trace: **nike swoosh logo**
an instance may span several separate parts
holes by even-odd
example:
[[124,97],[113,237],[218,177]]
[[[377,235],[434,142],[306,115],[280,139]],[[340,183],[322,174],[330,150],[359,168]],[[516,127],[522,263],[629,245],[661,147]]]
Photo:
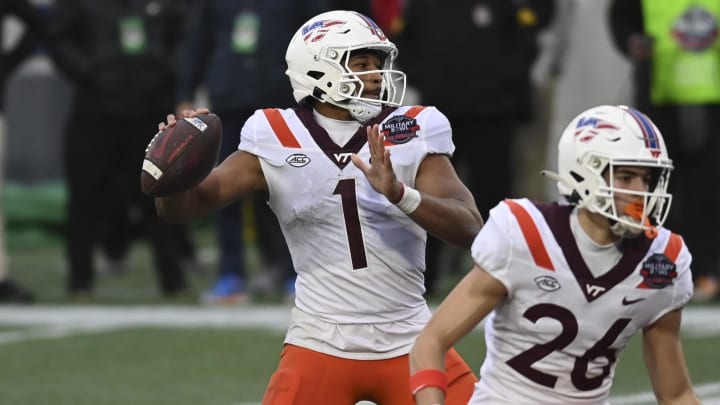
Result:
[[160,144],[152,150],[152,155],[156,158],[160,158],[162,157],[170,137],[169,134],[165,134],[165,135],[162,139]]
[[625,306],[629,305],[645,300],[645,298],[632,299],[632,300],[627,299],[627,297],[624,297],[622,301],[622,305],[626,305]]

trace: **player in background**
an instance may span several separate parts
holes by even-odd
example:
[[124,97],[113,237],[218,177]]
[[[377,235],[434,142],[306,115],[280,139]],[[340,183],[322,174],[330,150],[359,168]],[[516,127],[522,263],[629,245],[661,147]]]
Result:
[[645,361],[658,401],[662,404],[699,404],[693,391],[679,337],[682,309],[692,296],[691,256],[681,237],[662,226],[671,204],[671,195],[666,192],[672,164],[660,131],[642,112],[624,106],[597,106],[578,115],[563,132],[558,147],[558,173],[542,172],[557,181],[559,190],[569,204],[533,202],[527,199],[503,200],[491,212],[488,221],[473,243],[471,251],[476,265],[443,302],[416,341],[410,354],[411,384],[418,405],[442,404],[445,384],[444,353],[489,314],[485,323],[486,357],[480,371],[480,379],[469,404],[607,404],[616,362],[632,336],[641,329]]
[[[426,231],[457,245],[469,248],[483,222],[470,192],[460,181],[450,161],[454,149],[449,121],[435,107],[401,106],[405,88],[405,74],[392,68],[398,50],[370,18],[352,11],[330,11],[310,19],[293,36],[286,51],[287,71],[298,107],[287,109],[259,109],[244,124],[238,151],[230,155],[197,186],[179,194],[155,199],[159,215],[171,221],[187,221],[210,213],[253,192],[269,192],[269,204],[278,219],[289,248],[297,275],[295,303],[278,368],[271,378],[262,404],[325,404],[352,405],[363,399],[384,405],[411,405],[414,401],[408,390],[408,354],[415,338],[431,315],[423,296]],[[449,379],[448,404],[466,404],[476,379],[469,367],[453,349],[444,357]],[[184,111],[186,117],[208,111]],[[167,125],[173,125],[175,117],[168,114]]]
[[[4,188],[5,182],[6,147],[8,131],[4,109],[12,100],[6,96],[5,89],[13,73],[35,50],[39,40],[44,40],[45,31],[41,19],[32,4],[25,0],[3,0],[0,4],[0,44],[0,196]],[[19,284],[11,277],[6,242],[6,219],[4,213],[3,199],[0,199],[0,304],[26,304],[34,302],[35,294]],[[14,17],[21,23],[24,29],[20,37],[8,42],[4,23],[8,17]],[[20,136],[18,133],[12,136]]]

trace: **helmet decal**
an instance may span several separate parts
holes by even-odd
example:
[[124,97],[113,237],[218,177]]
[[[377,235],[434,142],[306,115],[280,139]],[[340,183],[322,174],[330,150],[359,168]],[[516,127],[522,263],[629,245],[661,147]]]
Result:
[[658,157],[661,152],[659,139],[654,127],[647,116],[639,111],[631,107],[623,106],[621,108],[629,113],[634,118],[641,130],[644,138],[646,147],[650,150],[653,157]]
[[387,38],[384,34],[380,27],[376,23],[376,22],[364,15],[359,13],[354,13],[359,17],[367,24],[367,27],[373,35],[375,35],[381,41],[387,40]]
[[578,137],[578,141],[583,142],[587,142],[591,140],[600,133],[598,130],[611,130],[615,131],[620,129],[619,127],[608,121],[595,117],[589,116],[591,117],[583,117],[579,119],[576,127],[575,136]]
[[337,20],[320,20],[307,25],[302,28],[302,34],[304,42],[315,42],[321,40],[325,35],[329,31],[330,27],[337,25],[342,25],[346,23],[345,21]]
[[594,117],[585,117],[578,120],[577,128],[581,128],[590,126],[595,129],[609,129],[616,130],[620,128],[608,121]]

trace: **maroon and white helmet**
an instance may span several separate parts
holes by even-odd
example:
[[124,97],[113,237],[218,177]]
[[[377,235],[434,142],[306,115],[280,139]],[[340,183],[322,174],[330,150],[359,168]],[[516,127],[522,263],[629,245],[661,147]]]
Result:
[[[384,105],[393,106],[400,106],[404,97],[406,82],[405,73],[391,68],[398,54],[396,46],[388,39],[374,21],[359,13],[352,11],[329,11],[313,17],[300,27],[291,40],[286,53],[287,69],[285,73],[289,76],[295,100],[299,102],[309,97],[347,109],[357,121],[365,122],[377,116]],[[350,52],[362,49],[377,51],[384,61],[381,69],[364,72],[352,72],[348,66]],[[360,76],[379,73],[383,78],[382,91],[379,99],[362,97],[364,86]]]
[[[602,105],[584,111],[571,121],[561,136],[558,146],[558,173],[546,171],[542,173],[556,180],[559,192],[568,202],[605,216],[610,220],[615,234],[625,237],[635,236],[644,231],[652,231],[654,226],[661,226],[667,217],[672,197],[667,191],[670,173],[673,168],[661,133],[651,120],[644,114],[630,107]],[[653,179],[648,193],[614,188],[612,184],[607,184],[603,175],[608,171],[611,180],[617,166],[639,166],[653,168]],[[615,192],[640,196],[643,202],[636,213],[618,212],[615,203]]]

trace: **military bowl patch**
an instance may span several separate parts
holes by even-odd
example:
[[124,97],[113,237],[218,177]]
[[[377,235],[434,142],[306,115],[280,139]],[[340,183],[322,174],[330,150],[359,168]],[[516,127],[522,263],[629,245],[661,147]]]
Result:
[[677,277],[676,265],[666,256],[664,254],[656,253],[649,257],[642,265],[640,273],[648,287],[655,289],[661,289],[673,284],[673,280]]
[[386,140],[396,144],[402,144],[407,142],[414,137],[417,137],[416,131],[419,131],[419,126],[414,118],[411,118],[403,115],[399,115],[391,118],[384,122],[380,130],[384,135]]

